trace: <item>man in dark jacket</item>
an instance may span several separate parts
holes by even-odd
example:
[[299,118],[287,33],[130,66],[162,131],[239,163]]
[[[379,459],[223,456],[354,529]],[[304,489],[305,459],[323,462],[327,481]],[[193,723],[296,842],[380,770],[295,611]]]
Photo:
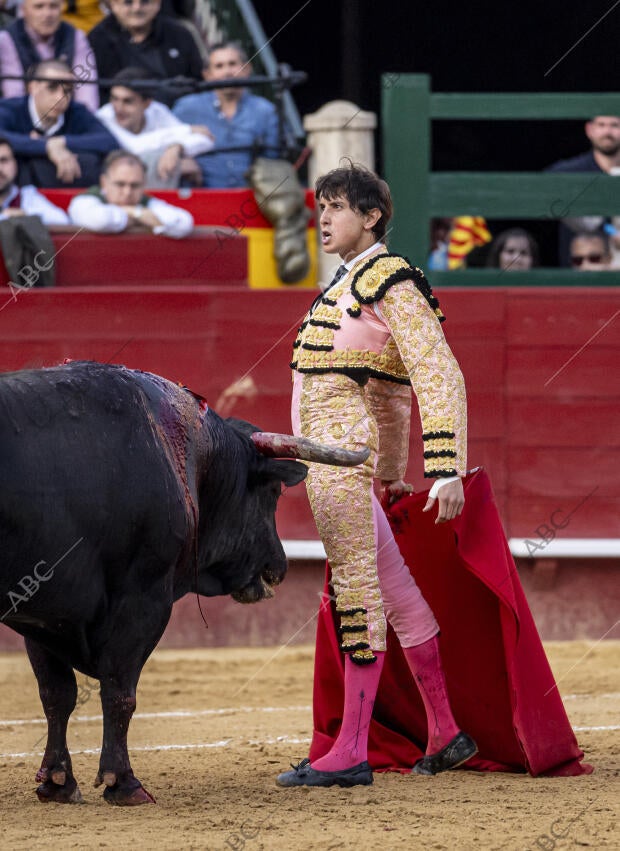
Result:
[[[89,40],[94,52],[100,78],[113,78],[118,71],[129,66],[142,67],[149,71],[154,79],[165,79],[180,76],[201,80],[203,62],[197,45],[189,30],[175,20],[160,14],[161,0],[109,0],[110,14],[89,32]],[[163,86],[151,95],[170,107],[181,94],[187,94],[191,89],[173,89]],[[101,87],[100,98],[102,104],[109,100],[109,91]]]
[[10,142],[20,165],[19,182],[45,188],[65,188],[89,186],[98,181],[101,161],[106,154],[119,147],[116,140],[96,117],[84,106],[73,102],[74,76],[68,65],[58,60],[45,60],[34,67],[27,96],[0,100],[0,134]]
[[[604,174],[617,175],[620,171],[620,116],[594,116],[585,126],[585,133],[591,144],[590,150],[572,158],[558,161],[547,168],[546,172],[563,173],[593,172],[592,184],[596,179],[596,175]],[[584,217],[567,217],[561,221],[559,229],[559,245],[560,265],[565,266],[572,266],[570,244],[576,233],[589,232],[600,235],[604,239],[604,226],[611,223],[602,216],[586,216]],[[620,239],[616,234],[612,240],[613,248],[620,252]],[[570,202],[566,207],[566,212],[570,214]]]

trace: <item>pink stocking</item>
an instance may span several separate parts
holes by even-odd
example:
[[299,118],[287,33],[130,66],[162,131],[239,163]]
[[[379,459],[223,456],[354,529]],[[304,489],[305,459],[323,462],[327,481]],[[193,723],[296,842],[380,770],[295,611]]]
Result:
[[441,750],[459,731],[451,710],[439,650],[438,638],[435,636],[419,645],[402,649],[420,692],[427,715],[428,735],[426,754],[432,754]]
[[367,760],[367,753],[369,726],[385,656],[385,652],[374,651],[378,661],[367,665],[359,665],[351,661],[349,656],[345,656],[345,668],[344,683],[345,687],[343,719],[340,731],[337,738],[329,752],[319,759],[312,762],[312,769],[324,771],[334,771],[347,769]]

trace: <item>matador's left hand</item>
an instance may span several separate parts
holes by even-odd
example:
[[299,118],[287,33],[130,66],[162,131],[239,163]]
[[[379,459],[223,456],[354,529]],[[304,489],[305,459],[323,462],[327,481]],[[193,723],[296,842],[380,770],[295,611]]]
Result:
[[439,505],[438,512],[435,524],[446,522],[453,519],[461,514],[465,500],[462,481],[460,478],[458,480],[446,483],[439,490],[436,498],[429,497],[426,504],[423,509],[424,512],[429,511],[433,506],[437,498]]
[[404,482],[403,480],[396,480],[392,481],[386,480],[381,480],[381,491],[380,502],[382,507],[386,510],[400,499],[413,493],[413,486]]

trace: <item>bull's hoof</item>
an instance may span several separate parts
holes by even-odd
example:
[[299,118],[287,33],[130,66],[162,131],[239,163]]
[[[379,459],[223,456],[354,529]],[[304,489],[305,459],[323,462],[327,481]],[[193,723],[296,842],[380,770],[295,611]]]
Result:
[[104,791],[104,798],[110,805],[125,806],[136,806],[144,804],[152,804],[156,803],[155,799],[144,787],[140,785],[134,788],[124,788],[118,784],[114,786],[107,786]]
[[[67,776],[63,784],[58,784],[51,779],[47,779],[37,787],[36,792],[39,801],[43,803],[83,803],[83,799],[76,781],[72,776]],[[62,772],[53,772],[52,777],[60,775]],[[41,779],[37,774],[37,779]]]
[[130,770],[126,775],[118,775],[115,771],[99,770],[94,783],[95,787],[105,784],[103,797],[110,804],[121,806],[136,806],[151,803],[156,803],[155,799],[140,783]]

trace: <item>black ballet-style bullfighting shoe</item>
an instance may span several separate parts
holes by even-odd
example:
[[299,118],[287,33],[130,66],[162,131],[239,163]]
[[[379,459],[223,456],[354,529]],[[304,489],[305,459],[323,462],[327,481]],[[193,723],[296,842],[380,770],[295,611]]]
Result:
[[293,770],[282,773],[277,777],[276,784],[282,787],[310,786],[315,787],[330,787],[336,785],[342,787],[350,787],[356,785],[369,785],[373,783],[373,776],[371,767],[367,761],[360,763],[352,768],[334,771],[322,771],[313,769],[310,765],[310,760],[306,758],[296,766],[291,764]]
[[424,756],[415,763],[412,769],[412,773],[423,775],[435,775],[441,772],[455,768],[461,765],[478,752],[477,744],[468,734],[461,731],[442,749],[437,753]]

